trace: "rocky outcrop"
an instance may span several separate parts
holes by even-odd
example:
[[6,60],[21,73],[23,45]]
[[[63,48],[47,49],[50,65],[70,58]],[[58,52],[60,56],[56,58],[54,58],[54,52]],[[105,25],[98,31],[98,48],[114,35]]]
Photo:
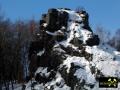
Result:
[[[31,75],[34,80],[35,85],[33,85],[33,89],[36,90],[89,90],[97,88],[96,90],[99,90],[96,86],[98,81],[98,78],[104,76],[116,76],[120,77],[119,71],[120,73],[120,71],[117,67],[120,65],[120,61],[113,61],[113,58],[117,58],[115,59],[118,60],[119,56],[114,54],[114,49],[106,45],[102,46],[100,43],[99,37],[93,33],[93,32],[90,27],[88,22],[89,16],[87,12],[85,11],[76,12],[69,9],[59,8],[61,9],[49,9],[47,14],[43,14],[42,16],[42,20],[40,20],[40,33],[38,41],[31,42],[29,53],[30,65],[30,71]],[[104,73],[107,69],[106,65],[113,67],[115,68],[113,70],[112,68],[107,72],[109,73]],[[28,83],[27,85],[26,83],[26,89],[29,89],[32,84]],[[111,74],[111,70],[113,73],[115,74]],[[112,63],[115,65],[117,66],[113,66]],[[101,67],[103,66],[104,68]]]

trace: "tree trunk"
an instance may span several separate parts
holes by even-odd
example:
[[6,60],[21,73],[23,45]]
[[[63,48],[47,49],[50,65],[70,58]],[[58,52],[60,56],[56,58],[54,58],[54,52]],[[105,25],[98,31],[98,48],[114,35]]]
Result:
[[0,90],[2,90],[2,81],[0,81]]
[[14,90],[14,81],[11,80],[11,82],[12,90]]

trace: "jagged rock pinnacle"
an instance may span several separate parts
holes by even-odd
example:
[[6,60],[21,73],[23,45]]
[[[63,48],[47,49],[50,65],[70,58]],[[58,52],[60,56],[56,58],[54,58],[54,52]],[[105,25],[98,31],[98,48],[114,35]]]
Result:
[[[89,25],[89,16],[87,12],[85,11],[76,12],[69,9],[59,8],[61,9],[49,9],[47,14],[43,14],[42,16],[42,20],[40,20],[40,29],[39,38],[35,41],[31,43],[30,48],[29,54],[30,62],[30,74],[34,79],[35,85],[32,85],[35,90],[84,90],[88,89],[89,90],[98,90],[98,82],[96,78],[98,78],[102,76],[115,76],[120,77],[120,70],[117,68],[120,68],[120,56],[114,53],[115,49],[114,49],[109,46],[105,44],[104,46],[101,44],[98,36],[94,34],[92,30]],[[29,86],[30,84],[29,82],[26,86],[26,90],[30,88]],[[116,58],[116,60],[113,59]]]

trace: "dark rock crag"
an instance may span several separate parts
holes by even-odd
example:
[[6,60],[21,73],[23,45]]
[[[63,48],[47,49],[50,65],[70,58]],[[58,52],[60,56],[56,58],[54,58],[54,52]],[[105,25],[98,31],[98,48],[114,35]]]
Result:
[[[91,88],[95,87],[94,86],[94,84],[86,84],[86,82],[84,79],[80,79],[76,76],[75,75],[76,70],[79,69],[85,69],[84,66],[80,66],[75,64],[74,62],[70,64],[71,68],[70,66],[69,72],[67,72],[68,66],[67,68],[65,64],[64,66],[64,61],[69,57],[84,57],[87,61],[88,62],[92,61],[92,54],[91,54],[87,52],[86,53],[85,46],[90,46],[90,47],[98,45],[100,41],[97,35],[95,35],[89,25],[89,16],[87,12],[83,10],[79,11],[81,12],[76,12],[69,9],[62,8],[60,9],[49,9],[47,13],[42,15],[42,17],[40,21],[40,27],[39,25],[40,31],[40,32],[37,40],[32,42],[31,43],[29,51],[29,57],[30,63],[29,67],[30,71],[30,76],[34,78],[36,83],[42,85],[43,83],[44,90],[57,90],[56,87],[62,88],[62,90],[70,90],[68,89],[75,90],[86,90],[84,87],[84,85],[86,85]],[[45,84],[49,82],[53,82],[53,81],[58,78],[61,78],[61,81],[56,81],[53,85],[45,86]],[[95,71],[96,70],[92,69],[93,73],[95,73]],[[80,30],[82,31],[78,33],[78,30]],[[81,36],[78,37],[77,34]],[[86,35],[88,32],[88,36]],[[89,36],[90,34],[90,38]]]

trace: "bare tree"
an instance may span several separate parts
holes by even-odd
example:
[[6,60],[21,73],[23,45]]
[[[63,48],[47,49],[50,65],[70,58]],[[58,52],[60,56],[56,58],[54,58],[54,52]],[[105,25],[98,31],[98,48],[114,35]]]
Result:
[[111,33],[101,26],[97,26],[95,30],[95,33],[99,36],[101,43],[107,43],[111,38]]
[[110,45],[115,48],[119,51],[120,51],[120,29],[116,30],[116,33],[115,34],[109,42]]

